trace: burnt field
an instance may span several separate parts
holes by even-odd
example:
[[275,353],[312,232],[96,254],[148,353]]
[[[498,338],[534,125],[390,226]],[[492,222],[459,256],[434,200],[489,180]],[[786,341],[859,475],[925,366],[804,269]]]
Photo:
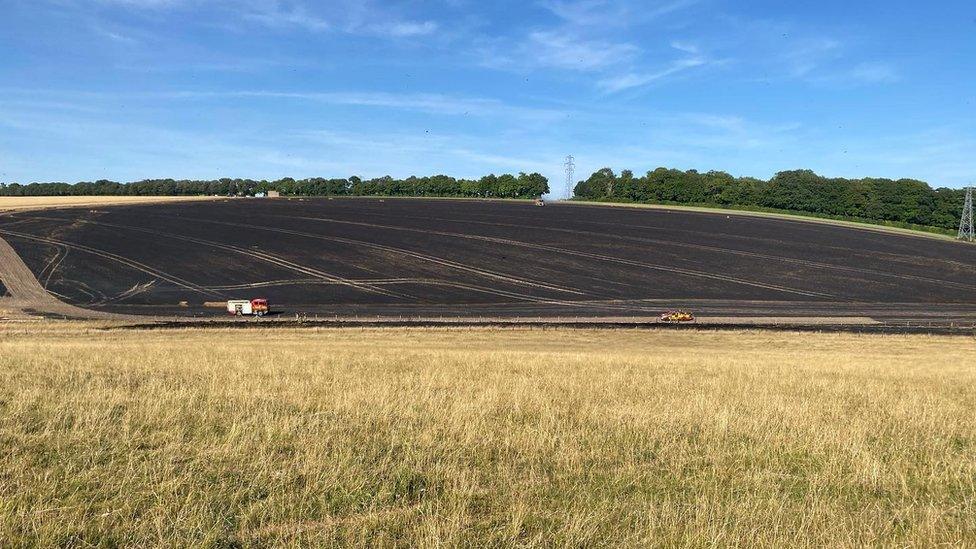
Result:
[[[685,307],[713,317],[868,317],[884,321],[927,320],[961,322],[976,320],[976,247],[948,241],[817,223],[716,213],[556,204],[540,208],[528,203],[441,200],[321,199],[263,200],[231,200],[0,213],[0,237],[10,244],[44,288],[65,302],[92,310],[154,316],[221,317],[224,311],[204,303],[265,296],[284,318],[300,313],[325,317],[635,317],[653,316],[663,309]],[[7,280],[6,288],[17,299],[17,289]]]

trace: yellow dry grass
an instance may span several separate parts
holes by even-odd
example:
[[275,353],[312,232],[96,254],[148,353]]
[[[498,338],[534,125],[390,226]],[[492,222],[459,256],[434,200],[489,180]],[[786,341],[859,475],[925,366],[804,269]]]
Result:
[[41,209],[59,207],[88,207],[167,202],[213,200],[217,198],[202,196],[82,196],[42,197],[0,197],[0,210],[22,210]]
[[976,544],[976,354],[972,338],[740,332],[440,329],[102,331],[92,324],[0,325],[0,535],[6,545],[77,546],[293,545],[358,546],[923,546]]

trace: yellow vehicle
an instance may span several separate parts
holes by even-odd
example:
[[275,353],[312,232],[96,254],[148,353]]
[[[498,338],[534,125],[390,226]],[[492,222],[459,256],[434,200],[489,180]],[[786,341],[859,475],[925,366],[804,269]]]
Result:
[[663,313],[660,317],[661,322],[675,323],[690,322],[695,322],[695,317],[691,312],[685,311],[677,310],[675,311],[670,311]]

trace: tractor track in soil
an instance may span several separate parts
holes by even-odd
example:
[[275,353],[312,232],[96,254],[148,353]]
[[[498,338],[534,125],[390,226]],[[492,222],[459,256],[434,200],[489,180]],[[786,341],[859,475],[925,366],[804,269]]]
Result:
[[17,253],[4,238],[0,238],[0,278],[10,297],[1,298],[14,309],[79,319],[120,320],[137,320],[138,317],[102,311],[96,311],[79,307],[63,302],[47,291]]

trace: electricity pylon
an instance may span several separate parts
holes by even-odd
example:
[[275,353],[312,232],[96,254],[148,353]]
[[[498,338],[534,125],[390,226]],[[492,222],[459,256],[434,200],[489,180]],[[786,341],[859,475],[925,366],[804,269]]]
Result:
[[965,201],[957,238],[972,242],[976,236],[976,231],[974,231],[973,204],[973,187],[967,187],[965,194]]
[[564,166],[566,171],[566,200],[571,199],[573,195],[574,180],[575,160],[573,156],[569,154],[566,158]]

